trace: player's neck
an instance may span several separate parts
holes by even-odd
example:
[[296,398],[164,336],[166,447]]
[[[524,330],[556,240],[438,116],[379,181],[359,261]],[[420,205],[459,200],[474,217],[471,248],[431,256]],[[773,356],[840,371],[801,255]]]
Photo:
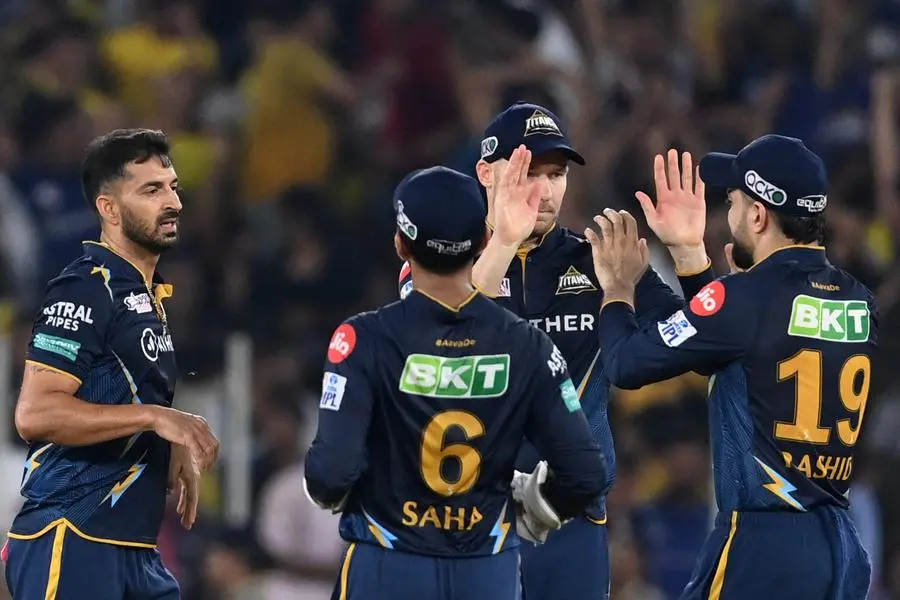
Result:
[[129,262],[140,271],[147,283],[152,282],[156,267],[160,256],[150,252],[123,236],[104,231],[101,232],[100,241]]
[[452,308],[458,308],[470,298],[475,290],[471,282],[471,268],[451,275],[438,275],[414,268],[412,271],[413,285],[415,289],[432,298]]
[[787,247],[801,245],[814,245],[812,244],[801,244],[789,239],[783,235],[777,234],[778,235],[766,236],[760,239],[755,248],[753,254],[754,265],[764,260],[780,249]]

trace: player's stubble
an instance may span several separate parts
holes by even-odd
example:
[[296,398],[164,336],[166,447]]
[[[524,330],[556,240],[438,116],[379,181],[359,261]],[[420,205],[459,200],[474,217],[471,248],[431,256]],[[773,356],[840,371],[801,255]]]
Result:
[[127,239],[139,246],[154,254],[159,255],[177,246],[179,239],[176,224],[176,231],[169,233],[163,232],[162,227],[165,221],[174,219],[177,223],[180,211],[172,210],[163,211],[152,223],[142,219],[138,215],[123,204],[121,208],[122,220],[122,232]]

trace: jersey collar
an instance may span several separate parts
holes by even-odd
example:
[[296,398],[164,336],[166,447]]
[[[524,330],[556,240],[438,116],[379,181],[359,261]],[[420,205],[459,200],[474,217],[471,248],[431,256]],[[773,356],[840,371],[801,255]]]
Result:
[[777,249],[764,258],[753,265],[750,270],[765,266],[783,264],[791,262],[816,267],[827,265],[829,263],[823,246],[815,245],[798,244],[785,246]]
[[82,241],[85,254],[93,258],[118,275],[134,281],[144,283],[147,288],[154,291],[157,300],[161,300],[172,296],[173,287],[165,282],[158,272],[154,273],[152,282],[148,282],[141,270],[128,259],[117,252],[107,244],[95,241]]

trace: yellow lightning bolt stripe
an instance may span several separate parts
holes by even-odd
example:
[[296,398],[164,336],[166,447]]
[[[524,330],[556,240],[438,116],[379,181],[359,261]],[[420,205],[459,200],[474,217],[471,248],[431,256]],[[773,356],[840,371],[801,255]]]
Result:
[[774,470],[757,458],[754,457],[757,462],[763,469],[772,481],[772,483],[765,484],[762,486],[787,504],[801,511],[806,510],[799,502],[790,495],[796,488]]
[[142,473],[146,465],[142,464],[136,464],[129,468],[128,474],[124,480],[114,485],[103,501],[104,502],[111,497],[113,506],[121,496],[134,482]]
[[111,278],[111,274],[108,268],[101,266],[99,267],[94,267],[91,272],[91,275],[100,274],[104,282],[104,284],[110,296],[110,300],[114,300],[114,295],[109,283]]
[[26,472],[22,482],[22,487],[26,483],[37,468],[41,466],[41,463],[36,460],[54,444],[49,443],[36,450],[29,458],[26,467]]

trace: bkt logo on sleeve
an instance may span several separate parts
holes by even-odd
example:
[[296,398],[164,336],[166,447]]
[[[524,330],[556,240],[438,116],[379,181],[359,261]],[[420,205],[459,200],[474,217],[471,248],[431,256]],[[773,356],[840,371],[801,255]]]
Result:
[[399,383],[399,390],[408,394],[438,398],[491,398],[500,396],[506,393],[509,381],[510,356],[506,354],[498,355],[478,355],[456,358],[451,358],[422,354],[412,354],[407,359]]
[[43,313],[46,317],[46,324],[51,327],[55,327],[74,332],[79,330],[82,324],[89,325],[93,325],[92,312],[92,307],[62,301],[54,303],[47,306],[43,309]]
[[157,362],[160,352],[174,352],[174,348],[171,336],[166,331],[159,335],[150,328],[145,328],[142,333],[141,340],[141,348],[146,358],[152,362]]

